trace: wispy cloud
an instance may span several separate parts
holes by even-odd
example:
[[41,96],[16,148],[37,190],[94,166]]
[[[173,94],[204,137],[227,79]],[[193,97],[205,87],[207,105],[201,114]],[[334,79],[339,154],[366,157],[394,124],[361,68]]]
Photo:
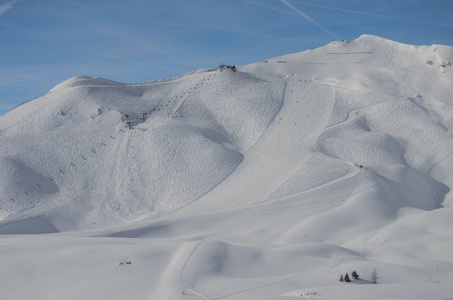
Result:
[[281,35],[277,35],[265,33],[261,33],[249,30],[244,29],[240,29],[228,28],[224,26],[221,26],[209,24],[205,24],[205,27],[208,28],[221,31],[230,32],[246,35],[253,36],[259,38],[264,38],[268,39],[270,38],[274,40],[290,42],[290,41],[297,42],[303,42],[316,43],[325,42],[317,38],[291,37],[289,37]]
[[316,21],[305,13],[300,10],[289,3],[285,0],[281,0],[279,1],[290,8],[296,13],[301,16],[305,19],[321,29],[326,32],[338,39],[341,39],[341,37],[340,37]]
[[258,36],[264,36],[262,37],[269,36],[269,35],[252,31],[250,30],[242,29],[228,28],[224,26],[221,26],[209,24],[205,24],[204,26],[211,29],[219,30],[228,32],[232,32],[242,34]]
[[7,12],[8,10],[12,9],[14,4],[20,1],[21,0],[14,0],[9,2],[8,2],[4,4],[0,5],[0,16]]
[[334,7],[321,5],[313,4],[297,1],[290,0],[290,2],[308,6],[316,7],[326,9],[339,11],[351,13],[382,18],[393,19],[393,20],[406,21],[416,23],[428,24],[435,25],[453,27],[453,24],[449,24],[430,22],[423,21],[404,18],[385,15],[371,13],[360,11],[351,10]]
[[257,2],[253,1],[246,0],[242,0],[245,2],[249,4],[250,4],[263,7],[277,12],[293,15],[295,15],[296,14],[292,11],[283,10],[276,8],[272,6]]

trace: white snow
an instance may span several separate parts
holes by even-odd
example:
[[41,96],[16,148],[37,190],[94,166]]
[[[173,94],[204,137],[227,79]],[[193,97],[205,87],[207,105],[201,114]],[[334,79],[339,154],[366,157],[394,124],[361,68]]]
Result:
[[[414,299],[453,299],[453,214],[451,190],[453,182],[453,48],[441,45],[423,46],[406,45],[365,34],[354,41],[337,41],[323,47],[240,67],[238,72],[203,69],[179,77],[144,83],[126,84],[84,76],[75,77],[58,85],[45,95],[24,104],[0,117],[0,276],[2,284],[0,299]],[[338,281],[340,276],[356,270],[361,278],[348,283]],[[370,284],[371,274],[376,268],[380,284]]]

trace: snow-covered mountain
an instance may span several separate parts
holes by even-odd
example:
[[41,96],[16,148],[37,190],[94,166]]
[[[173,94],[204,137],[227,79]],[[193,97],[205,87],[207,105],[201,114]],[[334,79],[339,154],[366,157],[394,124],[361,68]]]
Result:
[[[0,117],[0,260],[5,267],[0,274],[5,287],[0,290],[1,299],[281,299],[308,297],[322,299],[445,299],[453,297],[453,198],[450,192],[453,182],[453,48],[441,45],[411,46],[366,34],[353,41],[336,41],[323,47],[239,67],[239,71],[203,69],[179,77],[144,83],[126,84],[83,76],[72,78],[58,85],[45,95],[24,104]],[[362,279],[347,283],[338,282],[340,275],[357,270]],[[380,285],[367,284],[374,269],[378,271]]]

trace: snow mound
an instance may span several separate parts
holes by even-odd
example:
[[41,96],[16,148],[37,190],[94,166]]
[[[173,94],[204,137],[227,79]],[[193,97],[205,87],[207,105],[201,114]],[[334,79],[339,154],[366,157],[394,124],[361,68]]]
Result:
[[[63,231],[109,225],[122,220],[129,221],[164,214],[184,206],[205,194],[231,174],[243,159],[243,154],[259,139],[281,107],[284,82],[277,79],[240,73],[207,71],[187,75],[173,80],[131,85],[117,83],[108,80],[83,76],[70,79],[57,86],[49,93],[12,111],[11,115],[2,116],[10,123],[1,132],[2,139],[8,139],[8,144],[0,150],[5,162],[1,164],[2,171],[3,209],[4,223],[30,216],[43,216]],[[18,119],[19,113],[27,116]]]

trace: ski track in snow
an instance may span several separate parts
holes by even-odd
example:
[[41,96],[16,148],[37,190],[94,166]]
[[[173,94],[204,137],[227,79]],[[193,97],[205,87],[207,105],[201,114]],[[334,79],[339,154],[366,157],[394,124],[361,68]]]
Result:
[[[255,205],[264,205],[284,200],[300,196],[314,192],[322,189],[336,184],[342,181],[346,180],[355,176],[362,170],[352,163],[344,160],[326,155],[320,152],[315,153],[324,157],[335,161],[340,162],[353,167],[352,171],[348,171],[342,176],[329,181],[327,181],[315,186],[311,186],[299,192],[291,193],[281,197],[275,198],[271,200],[264,200],[256,202]],[[326,210],[333,208],[331,204]],[[309,204],[311,203],[306,203]],[[329,203],[332,204],[334,203]]]
[[243,290],[230,294],[223,296],[217,297],[210,300],[212,300],[225,299],[242,294],[249,292],[258,290],[273,286],[280,284],[295,278],[299,277],[302,274],[296,274],[298,275],[293,275],[282,280],[279,280],[275,282],[268,284],[255,287],[248,289]]
[[196,291],[192,288],[188,286],[184,279],[184,271],[188,262],[198,247],[202,245],[205,241],[203,240],[199,242],[198,242],[194,248],[192,250],[185,261],[181,269],[180,276],[180,280],[183,286],[189,291],[205,300],[211,300],[200,293]]
[[438,160],[430,167],[426,173],[426,176],[429,176],[434,168],[444,161],[445,160],[449,158],[453,153],[453,152],[450,152],[449,154]]
[[[398,99],[402,99],[406,97],[403,96],[399,96],[399,97],[392,98],[378,103],[362,107],[349,111],[346,120],[330,126],[328,126],[324,129],[327,130],[332,129],[343,126],[355,120],[357,116],[360,112],[365,111],[369,109],[383,104],[384,103],[394,101]],[[334,86],[336,85],[332,85],[330,86]]]
[[154,122],[158,122],[167,121],[174,117],[178,109],[190,94],[192,92],[197,89],[199,85],[204,84],[208,77],[215,76],[215,72],[214,74],[204,74],[198,75],[196,82],[190,81],[191,86],[184,86],[177,89],[175,88],[168,92],[168,94],[161,100],[153,111],[148,121]]
[[[408,217],[407,213],[403,210],[399,210],[399,215],[397,219],[383,227],[378,229],[374,229],[372,224],[370,224],[370,232],[367,236],[364,241],[364,245],[366,249],[363,253],[363,257],[366,259],[369,254],[374,250],[387,244],[391,240],[395,237],[405,228],[407,221]],[[381,220],[379,220],[375,223],[377,223]],[[384,213],[383,217],[386,215]]]

